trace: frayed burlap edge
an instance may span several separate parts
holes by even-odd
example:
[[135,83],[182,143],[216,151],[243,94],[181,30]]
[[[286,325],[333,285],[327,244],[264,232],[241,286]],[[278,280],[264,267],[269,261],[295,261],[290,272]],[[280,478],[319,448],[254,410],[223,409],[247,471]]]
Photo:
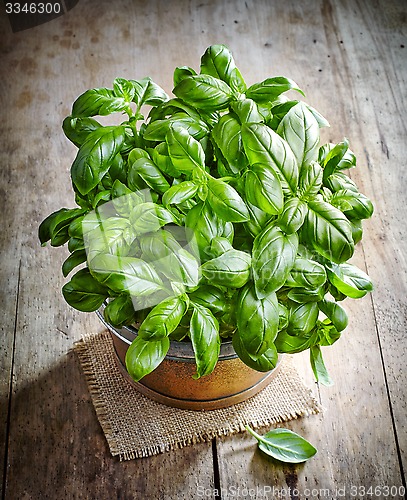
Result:
[[228,408],[201,412],[171,408],[151,400],[140,393],[126,381],[117,368],[110,334],[106,331],[98,334],[88,334],[74,345],[74,350],[78,356],[86,379],[97,416],[108,443],[111,454],[125,460],[146,457],[202,442],[211,441],[214,437],[227,436],[245,430],[245,425],[250,425],[254,428],[267,426],[319,413],[322,409],[309,388],[305,386],[293,364],[290,356],[285,356],[278,374],[265,389],[248,400]]

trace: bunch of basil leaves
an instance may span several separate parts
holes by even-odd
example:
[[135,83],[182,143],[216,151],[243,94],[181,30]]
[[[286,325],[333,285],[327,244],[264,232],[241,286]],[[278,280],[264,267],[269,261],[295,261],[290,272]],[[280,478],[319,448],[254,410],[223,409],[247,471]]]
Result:
[[[173,99],[149,78],[139,80],[115,79],[113,89],[97,88],[85,92],[74,102],[71,115],[63,121],[63,131],[79,150],[70,170],[77,208],[57,210],[43,221],[39,229],[40,242],[58,246],[68,243],[70,254],[62,266],[64,276],[81,266],[62,290],[67,303],[81,311],[95,311],[106,301],[105,318],[116,327],[140,321],[139,334],[129,349],[126,360],[129,373],[137,381],[156,368],[165,357],[171,340],[190,340],[196,355],[196,378],[211,373],[216,364],[222,339],[231,339],[239,358],[254,370],[269,371],[277,364],[278,353],[297,353],[309,348],[313,370],[320,383],[331,383],[321,355],[321,346],[333,345],[347,325],[347,315],[340,303],[345,297],[360,298],[373,289],[367,274],[348,262],[362,236],[361,221],[374,213],[372,205],[345,172],[357,165],[347,140],[334,144],[320,145],[320,128],[329,124],[317,111],[301,100],[291,100],[284,95],[288,90],[304,94],[288,77],[272,77],[248,87],[226,46],[216,45],[209,47],[201,58],[200,73],[187,66],[175,68]],[[116,211],[105,221],[104,236],[110,248],[120,251],[122,266],[114,272],[103,272],[103,261],[110,257],[85,248],[84,231],[91,215],[113,200]],[[195,235],[198,255],[182,254],[166,225],[188,227]],[[155,305],[136,312],[132,302],[160,292],[164,282],[184,281],[182,289],[174,285],[172,294]],[[177,256],[181,277],[174,276],[172,265],[157,271],[148,264],[151,254],[168,251]],[[103,126],[93,117],[122,113],[127,117],[120,125]],[[149,191],[149,200],[128,194]],[[158,231],[152,231],[146,220],[154,220]],[[147,119],[142,115],[150,105]]]

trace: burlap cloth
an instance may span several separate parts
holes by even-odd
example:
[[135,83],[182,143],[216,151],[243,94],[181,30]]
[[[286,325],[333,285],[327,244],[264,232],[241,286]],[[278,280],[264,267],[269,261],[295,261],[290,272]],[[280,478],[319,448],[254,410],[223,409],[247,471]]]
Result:
[[248,424],[255,428],[321,412],[321,407],[300,378],[289,356],[284,357],[281,368],[276,376],[266,388],[248,400],[228,408],[202,412],[198,411],[175,409],[152,401],[140,393],[124,379],[117,367],[111,338],[109,332],[105,331],[95,335],[88,335],[75,344],[74,349],[78,355],[87,381],[92,399],[99,421],[107,440],[111,454],[125,460],[149,456],[211,439],[216,436],[228,435],[244,430],[244,425]]

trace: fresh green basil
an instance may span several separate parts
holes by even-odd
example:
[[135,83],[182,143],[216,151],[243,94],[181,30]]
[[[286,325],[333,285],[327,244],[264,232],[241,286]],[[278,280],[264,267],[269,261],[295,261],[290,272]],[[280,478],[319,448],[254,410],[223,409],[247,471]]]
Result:
[[226,286],[232,288],[239,288],[245,285],[250,278],[251,260],[251,256],[245,252],[232,249],[224,253],[218,257],[207,261],[201,266],[202,274],[207,278],[208,282],[217,285]]
[[280,181],[276,172],[267,165],[258,164],[254,164],[245,172],[245,191],[246,199],[252,204],[269,214],[274,215],[278,214],[282,211],[284,203],[284,199]]
[[108,288],[94,279],[87,268],[80,270],[72,277],[70,281],[63,286],[62,291],[64,298],[69,305],[82,312],[91,312],[97,310],[108,296]]
[[234,222],[243,222],[249,219],[249,212],[243,200],[234,188],[225,182],[211,177],[209,178],[207,183],[208,191],[208,196],[207,200],[216,215],[225,221]]
[[190,334],[196,362],[196,373],[193,377],[197,379],[211,373],[215,367],[219,356],[220,348],[219,324],[217,320],[208,308],[194,303],[193,306],[193,312],[190,324]]
[[157,341],[147,341],[138,336],[137,336],[130,346],[126,353],[125,361],[127,370],[133,380],[137,382],[150,373],[159,366],[164,359],[169,349],[170,343],[169,339],[166,337]]
[[300,287],[312,289],[318,288],[326,282],[327,276],[324,266],[313,260],[297,257],[285,283],[286,286],[295,287]]
[[161,194],[165,193],[170,187],[169,183],[161,172],[159,168],[155,165],[153,161],[147,158],[138,158],[134,163],[129,166],[128,181],[131,185],[133,182],[134,176],[139,176],[142,178],[149,188]]
[[249,426],[245,426],[246,430],[258,441],[258,446],[261,451],[275,459],[283,462],[294,463],[299,463],[304,462],[315,455],[318,451],[309,442],[299,435],[287,429],[280,428],[274,429],[261,436],[254,431]]
[[241,341],[248,353],[257,356],[264,353],[271,345],[275,339],[278,331],[279,321],[279,309],[276,294],[272,293],[261,299],[257,298],[253,284],[247,284],[241,291],[237,304],[237,324]]
[[297,335],[302,336],[308,333],[315,327],[318,317],[319,310],[318,305],[314,302],[307,302],[309,303],[293,304],[290,309],[289,322],[287,328],[287,332],[292,335]]
[[318,304],[319,309],[326,315],[336,328],[339,332],[343,330],[347,327],[348,323],[348,317],[346,312],[343,307],[338,304],[338,303],[326,300],[321,300]]
[[169,297],[158,304],[152,309],[142,323],[137,334],[145,340],[160,340],[166,337],[176,329],[185,313],[188,307],[188,305],[183,297]]
[[206,111],[219,110],[226,108],[229,104],[232,98],[232,89],[223,81],[210,75],[202,74],[203,75],[191,76],[185,78],[173,89],[173,93],[187,103],[195,107]]
[[201,74],[207,74],[224,81],[233,89],[242,92],[246,91],[246,85],[240,72],[236,67],[232,54],[226,46],[222,45],[211,45],[205,52],[201,59]]
[[220,119],[216,125],[212,128],[212,136],[219,149],[231,168],[236,172],[241,171],[247,164],[247,159],[244,152],[241,133],[241,126],[238,120],[231,114],[225,114]]
[[249,87],[246,92],[246,97],[250,98],[257,102],[270,102],[274,100],[281,94],[289,90],[295,90],[304,95],[302,91],[294,81],[288,78],[282,77],[275,77],[273,78],[269,78],[259,83],[257,83]]
[[108,115],[114,112],[124,111],[128,105],[127,101],[121,97],[117,97],[112,90],[105,88],[94,89],[88,90],[78,97],[74,103],[72,109],[72,118],[89,117],[99,115]]
[[273,370],[277,366],[278,360],[278,353],[276,348],[274,344],[271,344],[266,351],[261,354],[257,356],[252,355],[248,353],[243,342],[239,331],[236,331],[233,335],[232,340],[232,344],[236,352],[241,360],[248,366],[253,369],[257,371],[263,372],[267,372]]
[[105,320],[112,325],[119,328],[126,324],[131,324],[135,319],[135,313],[133,303],[131,298],[129,294],[124,293],[116,297],[112,300],[108,302],[103,312]]
[[355,266],[347,263],[344,263],[337,265],[330,263],[327,270],[328,272],[328,279],[338,290],[347,296],[353,298],[361,298],[374,289],[371,281],[367,274]]
[[285,235],[279,227],[271,225],[256,236],[253,244],[252,259],[252,266],[255,285],[257,295],[262,298],[277,290],[283,286],[294,264],[298,245],[298,238],[296,234],[289,235]]
[[197,167],[204,169],[205,165],[205,153],[200,143],[196,140],[184,129],[178,126],[171,126],[166,136],[166,141],[170,158],[175,168],[181,172],[188,173]]
[[330,376],[326,368],[324,363],[320,346],[312,346],[310,349],[310,360],[312,369],[316,379],[320,383],[325,386],[333,386],[333,381]]
[[169,188],[165,193],[162,199],[163,205],[167,206],[171,204],[180,204],[194,197],[198,190],[198,185],[191,181],[185,181],[178,184],[174,185]]
[[282,212],[279,217],[276,223],[286,234],[292,234],[298,231],[302,226],[304,222],[307,211],[307,206],[305,202],[300,199],[296,197],[292,197],[287,200],[284,205]]
[[265,124],[254,124],[246,124],[242,125],[242,136],[244,148],[250,164],[252,165],[258,163],[268,165],[278,173],[284,192],[294,194],[296,191],[299,173],[297,161],[288,143],[275,132]]

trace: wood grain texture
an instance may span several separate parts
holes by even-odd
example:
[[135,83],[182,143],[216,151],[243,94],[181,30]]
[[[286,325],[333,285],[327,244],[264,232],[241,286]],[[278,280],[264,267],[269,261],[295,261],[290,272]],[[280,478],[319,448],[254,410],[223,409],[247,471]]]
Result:
[[[12,34],[5,14],[0,15],[2,76],[0,80],[1,109],[0,196],[2,220],[0,274],[2,278],[1,296],[0,379],[0,470],[4,474],[4,498],[195,498],[198,488],[272,486],[298,488],[302,499],[305,488],[334,488],[402,484],[407,461],[406,397],[407,255],[405,225],[407,218],[405,159],[407,155],[406,136],[407,9],[404,0],[311,0],[307,2],[255,0],[106,1],[84,0],[64,16],[30,30]],[[211,444],[203,444],[151,458],[120,463],[110,456],[77,361],[70,351],[72,343],[88,331],[100,329],[95,317],[72,311],[62,300],[60,266],[67,254],[64,249],[40,249],[36,235],[38,225],[45,216],[62,206],[73,207],[68,171],[76,150],[62,135],[61,124],[75,98],[87,88],[110,86],[115,77],[141,78],[149,75],[170,94],[173,67],[186,64],[198,69],[200,56],[209,44],[226,43],[235,54],[237,64],[250,84],[270,76],[284,75],[293,78],[307,94],[307,101],[331,121],[331,128],[323,131],[323,139],[337,142],[348,136],[359,165],[351,174],[363,192],[375,201],[375,216],[364,224],[364,237],[353,262],[368,271],[376,286],[373,296],[345,303],[352,321],[340,342],[323,352],[336,386],[320,389],[313,383],[306,354],[296,358],[300,369],[326,409],[323,415],[292,421],[286,426],[304,435],[319,448],[318,456],[301,466],[285,466],[264,458],[257,450],[251,437],[242,434],[218,440],[215,458]]]

